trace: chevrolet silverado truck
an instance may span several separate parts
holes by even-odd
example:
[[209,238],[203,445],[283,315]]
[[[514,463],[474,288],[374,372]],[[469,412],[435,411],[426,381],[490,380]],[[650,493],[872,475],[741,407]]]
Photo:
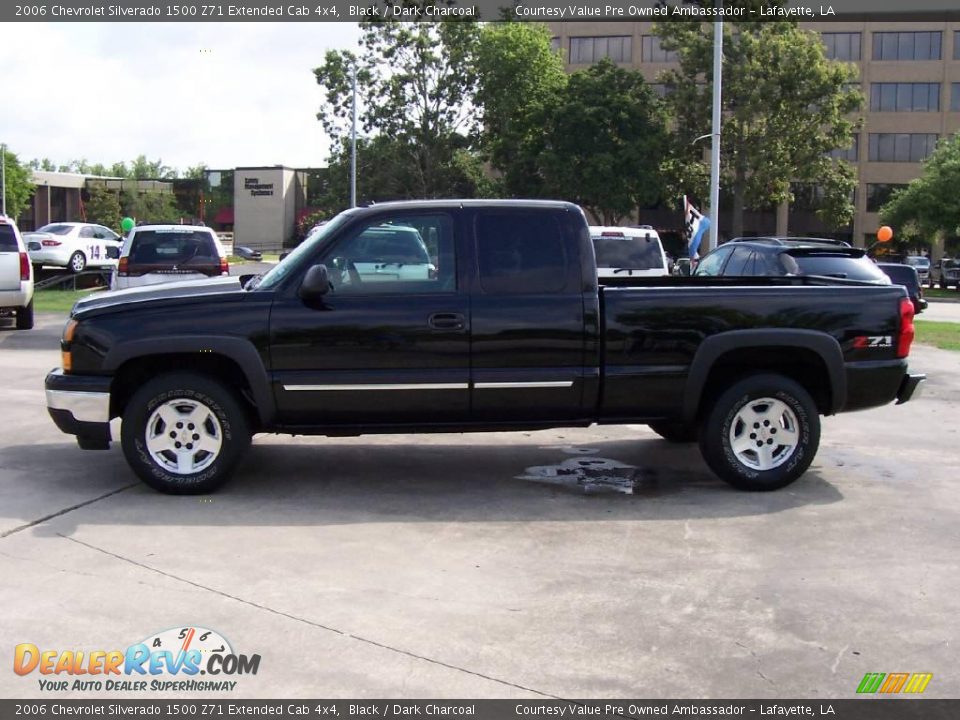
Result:
[[[816,277],[705,278],[673,277],[598,281],[594,250],[582,209],[565,202],[450,200],[390,203],[344,211],[262,277],[219,279],[105,293],[76,303],[61,338],[62,362],[45,380],[49,414],[84,449],[107,449],[111,441],[110,419],[121,417],[120,441],[128,464],[147,485],[166,493],[201,493],[217,488],[237,466],[255,432],[338,436],[380,433],[493,431],[642,423],[675,443],[697,441],[708,466],[720,477],[741,490],[774,490],[803,475],[818,449],[821,416],[909,400],[925,376],[908,373],[907,359],[914,333],[912,304],[902,287]],[[375,239],[417,233],[416,252]]]

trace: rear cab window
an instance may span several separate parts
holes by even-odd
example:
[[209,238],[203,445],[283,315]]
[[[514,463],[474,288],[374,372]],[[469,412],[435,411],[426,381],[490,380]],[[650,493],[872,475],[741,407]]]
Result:
[[651,234],[636,236],[628,236],[621,232],[609,231],[592,236],[598,268],[615,269],[656,270],[666,269],[661,244],[657,236]]
[[482,211],[475,218],[475,230],[481,290],[487,294],[530,294],[561,293],[567,288],[568,262],[561,223],[558,217],[550,213],[528,213],[513,211]]

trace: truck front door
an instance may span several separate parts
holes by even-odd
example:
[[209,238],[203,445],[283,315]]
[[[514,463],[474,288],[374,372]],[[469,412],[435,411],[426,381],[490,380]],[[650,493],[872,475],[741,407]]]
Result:
[[285,289],[274,303],[270,323],[271,364],[274,391],[281,423],[317,426],[331,425],[365,427],[382,424],[463,422],[469,416],[469,299],[458,291],[456,256],[456,219],[451,212],[434,211],[385,213],[350,226],[314,261],[326,264],[333,289],[319,301],[303,301],[292,286]]

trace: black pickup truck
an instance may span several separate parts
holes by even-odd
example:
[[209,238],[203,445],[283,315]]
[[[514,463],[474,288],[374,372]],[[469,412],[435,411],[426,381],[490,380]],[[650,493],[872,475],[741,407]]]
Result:
[[908,374],[907,359],[913,335],[913,307],[902,288],[823,278],[628,278],[622,287],[599,286],[587,221],[578,206],[552,201],[443,201],[390,203],[345,211],[262,277],[173,284],[108,293],[77,303],[62,335],[62,366],[45,378],[49,413],[62,431],[76,436],[81,449],[108,449],[111,418],[122,417],[121,442],[128,464],[150,486],[169,493],[203,493],[221,484],[235,468],[255,432],[340,436],[373,433],[511,430],[644,422],[669,441],[698,441],[706,461],[716,474],[738,488],[769,491],[789,484],[806,470],[818,449],[821,416],[909,400],[924,376]]

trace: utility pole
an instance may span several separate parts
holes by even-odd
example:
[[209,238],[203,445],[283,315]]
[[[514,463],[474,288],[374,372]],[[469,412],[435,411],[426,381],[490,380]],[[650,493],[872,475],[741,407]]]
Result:
[[711,220],[709,231],[707,251],[715,249],[718,243],[719,215],[719,188],[721,127],[722,113],[722,69],[723,47],[723,20],[717,20],[714,24],[713,83],[712,130],[710,187],[710,199],[709,216]]
[[356,65],[355,61],[351,67],[352,97],[352,116],[351,141],[350,202],[350,207],[356,207],[357,203],[356,190],[356,136],[357,114],[357,80]]

